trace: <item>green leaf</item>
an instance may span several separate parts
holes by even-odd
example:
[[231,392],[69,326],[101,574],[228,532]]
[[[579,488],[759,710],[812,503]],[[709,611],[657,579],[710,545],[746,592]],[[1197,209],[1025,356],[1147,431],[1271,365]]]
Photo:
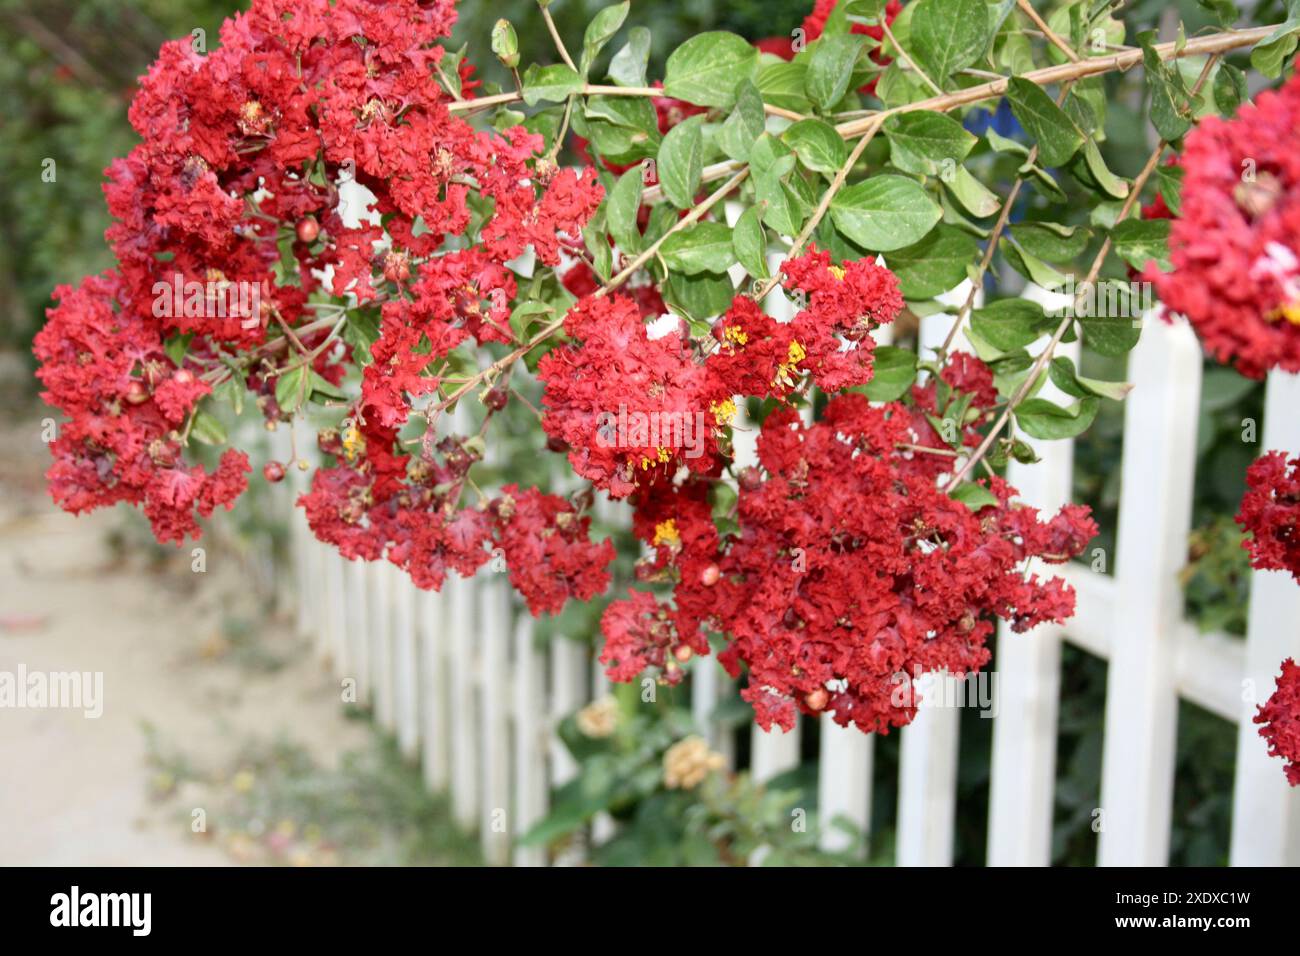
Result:
[[622,174],[609,191],[605,200],[605,219],[608,232],[620,249],[627,253],[638,253],[643,245],[637,222],[643,188],[642,167],[635,166]]
[[1063,165],[1078,151],[1085,138],[1083,133],[1060,107],[1036,84],[1021,77],[1013,77],[1008,84],[1007,94],[1013,113],[1039,146],[1039,157],[1044,165],[1055,167]]
[[630,5],[629,0],[607,7],[599,11],[587,26],[584,36],[583,50],[580,61],[580,72],[585,76],[595,58],[608,41],[616,34],[626,18]]
[[540,67],[535,64],[528,67],[523,77],[523,98],[525,103],[531,106],[541,101],[551,101],[562,102],[572,94],[580,92],[584,86],[582,77],[576,71],[564,64],[556,64]]
[[979,218],[986,218],[995,214],[1000,210],[1002,203],[1000,198],[971,175],[964,166],[957,166],[952,182],[945,182],[950,192],[969,213]]
[[743,80],[753,78],[758,63],[759,51],[742,37],[727,32],[713,31],[703,33],[691,38],[672,52],[667,59],[664,83],[665,95],[685,100],[696,105],[728,108],[734,103],[736,86]]
[[1221,61],[1213,85],[1213,94],[1215,103],[1220,113],[1225,116],[1231,116],[1249,96],[1246,78],[1242,71],[1228,63]]
[[220,420],[212,414],[204,410],[198,410],[195,415],[189,434],[201,443],[209,445],[224,445],[228,439],[226,429]]
[[1181,211],[1181,193],[1182,183],[1185,172],[1181,166],[1162,164],[1156,167],[1155,175],[1157,180],[1159,193],[1175,216],[1180,215]]
[[765,114],[763,102],[758,90],[748,78],[738,85],[736,103],[731,113],[723,123],[717,135],[717,144],[729,158],[742,162],[749,162],[751,146],[765,132]]
[[836,228],[852,241],[870,251],[887,252],[914,244],[926,235],[942,216],[942,210],[922,187],[913,180],[897,175],[880,175],[842,190],[833,200],[829,209]]
[[898,400],[907,393],[915,381],[917,372],[917,354],[911,350],[888,346],[878,346],[874,352],[873,375],[871,380],[862,388],[867,397],[873,401],[889,402]]
[[1015,411],[1016,424],[1029,436],[1045,440],[1059,440],[1075,437],[1087,429],[1096,417],[1100,402],[1097,397],[1088,397],[1065,409],[1047,400],[1038,398],[1027,399]]
[[584,245],[590,254],[595,272],[604,281],[608,281],[612,273],[613,254],[606,237],[605,211],[602,206],[582,229]]
[[246,391],[246,386],[239,373],[232,373],[231,377],[218,384],[213,391],[214,397],[219,401],[229,404],[236,417],[240,416],[243,410]]
[[648,28],[640,26],[629,29],[627,41],[611,60],[607,76],[617,85],[631,87],[643,87],[647,85],[647,68],[652,36]]
[[984,0],[920,0],[911,5],[910,50],[919,67],[937,84],[943,85],[945,80],[954,73],[972,65],[984,56],[994,33]]
[[1231,0],[1197,0],[1200,6],[1213,14],[1221,26],[1228,28],[1235,23],[1239,15],[1235,2]]
[[1258,45],[1251,53],[1250,61],[1252,66],[1269,79],[1275,79],[1281,76],[1285,62],[1296,50],[1299,38],[1293,27],[1291,31]]
[[828,124],[822,120],[810,118],[796,122],[781,134],[781,140],[792,148],[804,166],[816,172],[832,175],[838,172],[847,160],[848,149],[840,135]]
[[993,493],[984,486],[973,482],[966,482],[949,492],[949,497],[966,505],[973,512],[977,512],[986,507],[999,505],[999,500]]
[[700,185],[703,165],[703,141],[701,128],[704,118],[701,114],[689,118],[671,129],[664,138],[658,153],[657,172],[664,194],[677,208],[685,210],[692,207]]
[[1133,318],[1125,316],[1093,316],[1079,319],[1085,342],[1095,351],[1104,356],[1113,357],[1121,357],[1128,353],[1137,343],[1140,337],[1140,327]]
[[1066,276],[1061,272],[1028,251],[1016,245],[1011,237],[1005,235],[998,247],[1009,264],[1018,272],[1045,289],[1056,290],[1066,283]]
[[1171,142],[1180,139],[1190,128],[1192,124],[1188,102],[1189,96],[1179,74],[1162,61],[1154,47],[1155,31],[1146,31],[1139,34],[1137,38],[1143,52],[1144,72],[1150,99],[1147,111],[1152,124],[1163,139]]
[[737,261],[732,242],[732,232],[726,225],[716,222],[701,222],[669,235],[660,247],[660,254],[670,269],[690,275],[695,275],[702,272],[721,273]]
[[809,97],[823,112],[827,112],[844,97],[849,87],[855,63],[866,40],[862,35],[845,33],[836,35],[823,35],[812,48],[805,78],[805,88]]
[[722,313],[729,307],[735,293],[733,285],[728,276],[705,273],[693,276],[671,272],[664,288],[666,302],[682,310],[691,320],[702,321]]
[[1079,376],[1072,360],[1068,357],[1060,356],[1053,359],[1049,369],[1050,378],[1062,392],[1076,398],[1092,396],[1120,401],[1124,399],[1133,387],[1130,383],[1110,382]]
[[301,406],[306,397],[307,368],[300,364],[279,376],[276,383],[275,394],[276,401],[282,412],[292,414]]
[[1113,174],[1107,166],[1095,142],[1089,138],[1084,144],[1081,157],[1090,177],[1102,191],[1117,199],[1127,198],[1129,188],[1128,183]]
[[767,256],[767,238],[761,222],[762,207],[755,205],[745,210],[735,223],[732,235],[733,248],[737,259],[750,275],[763,280],[768,277]]
[[966,277],[967,265],[979,258],[980,250],[976,240],[959,229],[941,225],[916,244],[892,252],[886,257],[888,266],[898,277],[902,293],[908,300],[923,300],[933,298],[958,286]]
[[554,314],[555,310],[545,302],[533,300],[519,303],[512,311],[509,321],[510,328],[519,341],[525,341],[530,337],[531,327],[539,316]]
[[1022,222],[1010,226],[1010,232],[1017,245],[1040,259],[1054,263],[1068,263],[1076,259],[1085,249],[1091,234],[1086,227],[1063,226],[1054,223]]
[[972,327],[979,336],[1003,352],[1008,352],[1029,345],[1041,336],[1045,330],[1056,323],[1045,315],[1042,306],[1029,300],[1020,298],[1009,298],[994,301],[981,308],[975,309],[971,318]]
[[1148,260],[1154,259],[1163,271],[1172,268],[1169,258],[1168,242],[1172,223],[1169,219],[1139,220],[1129,219],[1116,225],[1111,233],[1114,249],[1130,266],[1139,271],[1145,269]]
[[944,160],[950,160],[949,169],[963,161],[977,142],[977,138],[962,127],[956,120],[945,114],[931,111],[918,110],[893,116],[885,122],[884,129],[889,139],[892,165],[906,172],[922,175],[939,175],[945,169]]
[[783,108],[802,113],[810,111],[812,105],[805,92],[805,81],[808,63],[804,60],[763,64],[758,73],[756,84],[764,102]]
[[332,383],[313,369],[309,369],[307,388],[309,395],[342,400],[348,398],[347,392]]
[[762,221],[782,235],[794,236],[801,230],[804,219],[802,204],[789,187],[781,178],[771,173],[754,175],[755,197],[762,207]]

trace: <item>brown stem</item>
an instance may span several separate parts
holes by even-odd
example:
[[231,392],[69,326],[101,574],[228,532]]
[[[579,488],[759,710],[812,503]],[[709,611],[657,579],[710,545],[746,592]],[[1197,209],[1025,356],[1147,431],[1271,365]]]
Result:
[[[1065,314],[1049,341],[995,423],[971,457],[956,471],[945,486],[945,491],[955,488],[986,455],[1019,403],[1023,401],[1051,359],[1055,349],[1073,323],[1075,310],[1080,299],[1097,279],[1111,247],[1111,238],[1106,236],[1070,308],[1065,310]],[[1157,166],[1167,144],[1163,139],[1150,156],[1134,183],[1127,198],[1116,219],[1116,224],[1123,221],[1137,204],[1141,191]],[[1217,54],[1210,57],[1190,92],[1192,99],[1199,93],[1218,59]]]

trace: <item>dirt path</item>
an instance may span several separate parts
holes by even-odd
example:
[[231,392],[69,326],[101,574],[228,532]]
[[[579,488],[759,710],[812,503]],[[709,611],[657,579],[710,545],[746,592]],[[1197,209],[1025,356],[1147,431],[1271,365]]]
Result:
[[283,733],[327,766],[368,739],[364,723],[343,718],[336,686],[286,622],[253,615],[247,623],[260,660],[281,660],[285,665],[274,672],[232,652],[228,636],[231,613],[248,591],[232,561],[210,551],[205,574],[192,573],[187,550],[158,569],[144,543],[110,547],[110,534],[123,525],[123,516],[113,511],[75,518],[56,509],[45,495],[40,475],[47,461],[38,418],[0,430],[0,672],[4,673],[102,672],[103,716],[88,719],[80,710],[0,706],[0,865],[38,864],[220,865],[230,858],[212,842],[194,838],[179,815],[189,794],[177,793],[165,807],[152,798],[144,723],[157,727],[167,743],[200,761],[227,761],[246,739]]

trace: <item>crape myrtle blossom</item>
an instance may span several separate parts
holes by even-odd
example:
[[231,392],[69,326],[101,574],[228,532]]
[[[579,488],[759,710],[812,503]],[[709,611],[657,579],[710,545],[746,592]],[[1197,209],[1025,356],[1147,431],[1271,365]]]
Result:
[[1211,356],[1250,377],[1262,378],[1269,369],[1300,370],[1300,199],[1300,79],[1294,76],[1278,90],[1262,92],[1254,103],[1244,104],[1233,118],[1206,117],[1188,136],[1177,164],[1184,170],[1180,215],[1173,217],[1170,238],[1171,272],[1165,273],[1150,262],[1144,275],[1153,283],[1165,307],[1188,318]]
[[1289,658],[1282,662],[1281,673],[1276,679],[1276,689],[1268,701],[1259,710],[1253,719],[1254,723],[1262,725],[1258,733],[1268,741],[1270,755],[1286,760],[1286,776],[1292,786],[1300,786],[1300,666]]
[[1247,472],[1247,489],[1236,517],[1237,523],[1250,534],[1242,545],[1250,553],[1252,566],[1259,569],[1289,571],[1300,583],[1300,456],[1288,462],[1286,453],[1271,450],[1251,464]]
[[[258,0],[223,25],[220,47],[203,56],[185,39],[167,43],[141,85],[128,114],[143,143],[109,167],[105,193],[115,221],[106,234],[119,261],[116,274],[88,279],[78,291],[63,290],[36,347],[49,399],[72,419],[56,445],[51,478],[57,500],[78,511],[122,500],[143,504],[160,539],[177,540],[200,533],[192,514],[232,503],[244,487],[241,453],[230,452],[212,480],[181,460],[181,445],[172,438],[211,387],[204,373],[221,355],[261,347],[271,330],[303,328],[298,338],[315,373],[337,385],[345,373],[334,350],[318,349],[329,330],[313,326],[309,295],[331,292],[382,305],[380,332],[362,382],[361,416],[387,428],[406,421],[411,399],[437,387],[427,367],[463,340],[502,341],[516,285],[503,264],[531,246],[542,263],[557,263],[562,236],[578,234],[603,195],[592,170],[536,169],[542,138],[516,127],[497,133],[481,132],[447,110],[450,97],[431,78],[456,15],[452,1]],[[223,309],[155,316],[156,286],[174,282],[255,286],[261,306],[253,321]],[[347,227],[340,214],[336,183],[345,169],[372,193],[385,225]],[[478,246],[450,255],[436,255],[447,236],[462,234],[470,223],[470,190],[494,204]],[[254,368],[246,381],[273,419],[275,381]],[[185,357],[178,365],[162,345],[178,335],[189,336]],[[371,430],[366,455],[382,457],[391,438]],[[166,487],[140,472],[144,460],[169,473]],[[107,434],[118,415],[133,424],[124,434]],[[73,396],[65,388],[77,377],[84,379]]]

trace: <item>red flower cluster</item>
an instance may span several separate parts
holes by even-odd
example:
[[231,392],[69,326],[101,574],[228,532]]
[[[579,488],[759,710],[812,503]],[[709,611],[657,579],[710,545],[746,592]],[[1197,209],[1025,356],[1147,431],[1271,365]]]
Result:
[[1276,690],[1252,720],[1261,726],[1259,733],[1269,742],[1269,754],[1288,761],[1285,771],[1291,786],[1300,786],[1300,667],[1292,658],[1282,662],[1281,674],[1276,680]]
[[[200,533],[193,516],[232,502],[244,488],[247,459],[231,451],[211,477],[182,461],[186,423],[232,356],[277,357],[285,365],[307,365],[330,384],[342,381],[346,354],[331,347],[334,321],[315,319],[313,296],[334,294],[381,305],[382,319],[355,413],[366,433],[356,462],[316,484],[314,495],[334,495],[331,509],[351,514],[358,505],[358,468],[375,506],[390,502],[405,477],[394,429],[407,419],[412,399],[438,388],[429,368],[462,340],[511,341],[507,322],[517,285],[505,264],[531,246],[543,264],[558,264],[562,240],[577,236],[603,197],[593,170],[560,169],[536,161],[543,139],[517,126],[499,133],[480,132],[447,109],[451,99],[435,77],[455,18],[454,0],[254,0],[250,10],[224,23],[220,48],[201,56],[188,38],[165,44],[131,105],[130,120],[144,142],[108,169],[107,201],[115,221],[107,234],[119,261],[119,273],[87,280],[78,292],[62,291],[36,346],[47,398],[72,417],[55,449],[50,481],[56,500],[75,511],[123,500],[142,503],[161,539]],[[383,225],[347,224],[338,185],[349,178],[369,190]],[[452,540],[412,542],[415,551],[460,553],[458,564],[471,565],[466,517],[433,524]],[[279,418],[272,364],[253,362],[246,383],[269,418]],[[442,252],[446,238],[467,231],[474,194],[491,209],[473,249]],[[179,367],[163,344],[187,336]]]
[[1247,488],[1235,521],[1252,536],[1242,543],[1250,553],[1252,566],[1259,569],[1288,571],[1300,582],[1300,458],[1292,459],[1289,469],[1286,455],[1279,451],[1271,451],[1254,461],[1247,472]]
[[[920,673],[943,669],[959,674],[977,670],[989,659],[985,643],[997,615],[1021,632],[1045,621],[1063,621],[1073,613],[1074,594],[1058,577],[1045,581],[1024,572],[1030,557],[1058,564],[1081,552],[1097,530],[1086,507],[1070,505],[1044,523],[1033,508],[1011,504],[1014,490],[995,477],[986,483],[996,502],[974,510],[942,493],[934,477],[945,470],[942,444],[932,429],[917,430],[915,413],[898,403],[874,408],[862,395],[846,394],[832,400],[817,425],[804,425],[793,410],[777,410],[764,423],[758,449],[763,470],[741,475],[736,534],[720,541],[699,484],[650,489],[637,509],[637,532],[657,548],[653,570],[673,578],[676,613],[641,595],[611,608],[603,622],[616,677],[631,659],[661,662],[665,651],[683,646],[703,652],[702,625],[730,635],[720,660],[734,675],[747,666],[750,680],[743,695],[754,706],[760,726],[792,726],[797,712],[833,711],[836,722],[882,733],[911,721],[918,699],[909,682]],[[935,448],[940,454],[903,450],[919,445]]]
[[195,513],[208,518],[218,506],[230,507],[245,488],[251,467],[245,453],[227,449],[214,473],[183,461],[181,434],[190,407],[211,388],[187,368],[177,369],[166,356],[157,323],[131,320],[124,304],[121,278],[112,272],[87,278],[77,290],[64,286],[55,291],[57,306],[49,310],[47,323],[35,337],[34,349],[42,364],[37,374],[44,385],[43,399],[68,415],[51,447],[55,461],[46,475],[52,497],[63,508],[76,514],[124,501],[142,507],[158,540],[178,542],[200,535]]
[[[417,460],[389,454],[394,432],[372,423],[349,433],[322,432],[321,450],[338,458],[340,465],[315,472],[311,491],[300,498],[311,528],[320,539],[336,546],[345,557],[373,560],[384,558],[406,571],[420,588],[440,589],[449,570],[470,577],[500,549],[513,584],[534,614],[557,613],[570,596],[585,601],[604,591],[610,580],[607,567],[615,555],[611,541],[592,543],[588,536],[590,521],[562,498],[510,484],[480,508],[456,508],[468,472],[477,457],[468,441],[448,437]],[[361,453],[373,440],[379,451],[368,456]]]
[[1169,251],[1174,270],[1165,274],[1149,263],[1146,272],[1167,308],[1188,317],[1209,352],[1220,362],[1233,364],[1245,375],[1258,378],[1274,367],[1300,372],[1300,223],[1300,94],[1300,77],[1294,77],[1279,90],[1263,92],[1254,104],[1244,104],[1232,120],[1207,117],[1187,137],[1180,164],[1185,169],[1180,215],[1173,220]]
[[730,421],[731,394],[692,352],[689,342],[674,334],[651,340],[636,303],[623,295],[582,299],[567,314],[563,328],[577,343],[553,349],[538,362],[538,377],[545,383],[543,427],[552,438],[569,446],[569,459],[576,472],[617,497],[625,497],[639,485],[669,477],[682,465],[695,470],[711,470],[717,451],[717,432]]

